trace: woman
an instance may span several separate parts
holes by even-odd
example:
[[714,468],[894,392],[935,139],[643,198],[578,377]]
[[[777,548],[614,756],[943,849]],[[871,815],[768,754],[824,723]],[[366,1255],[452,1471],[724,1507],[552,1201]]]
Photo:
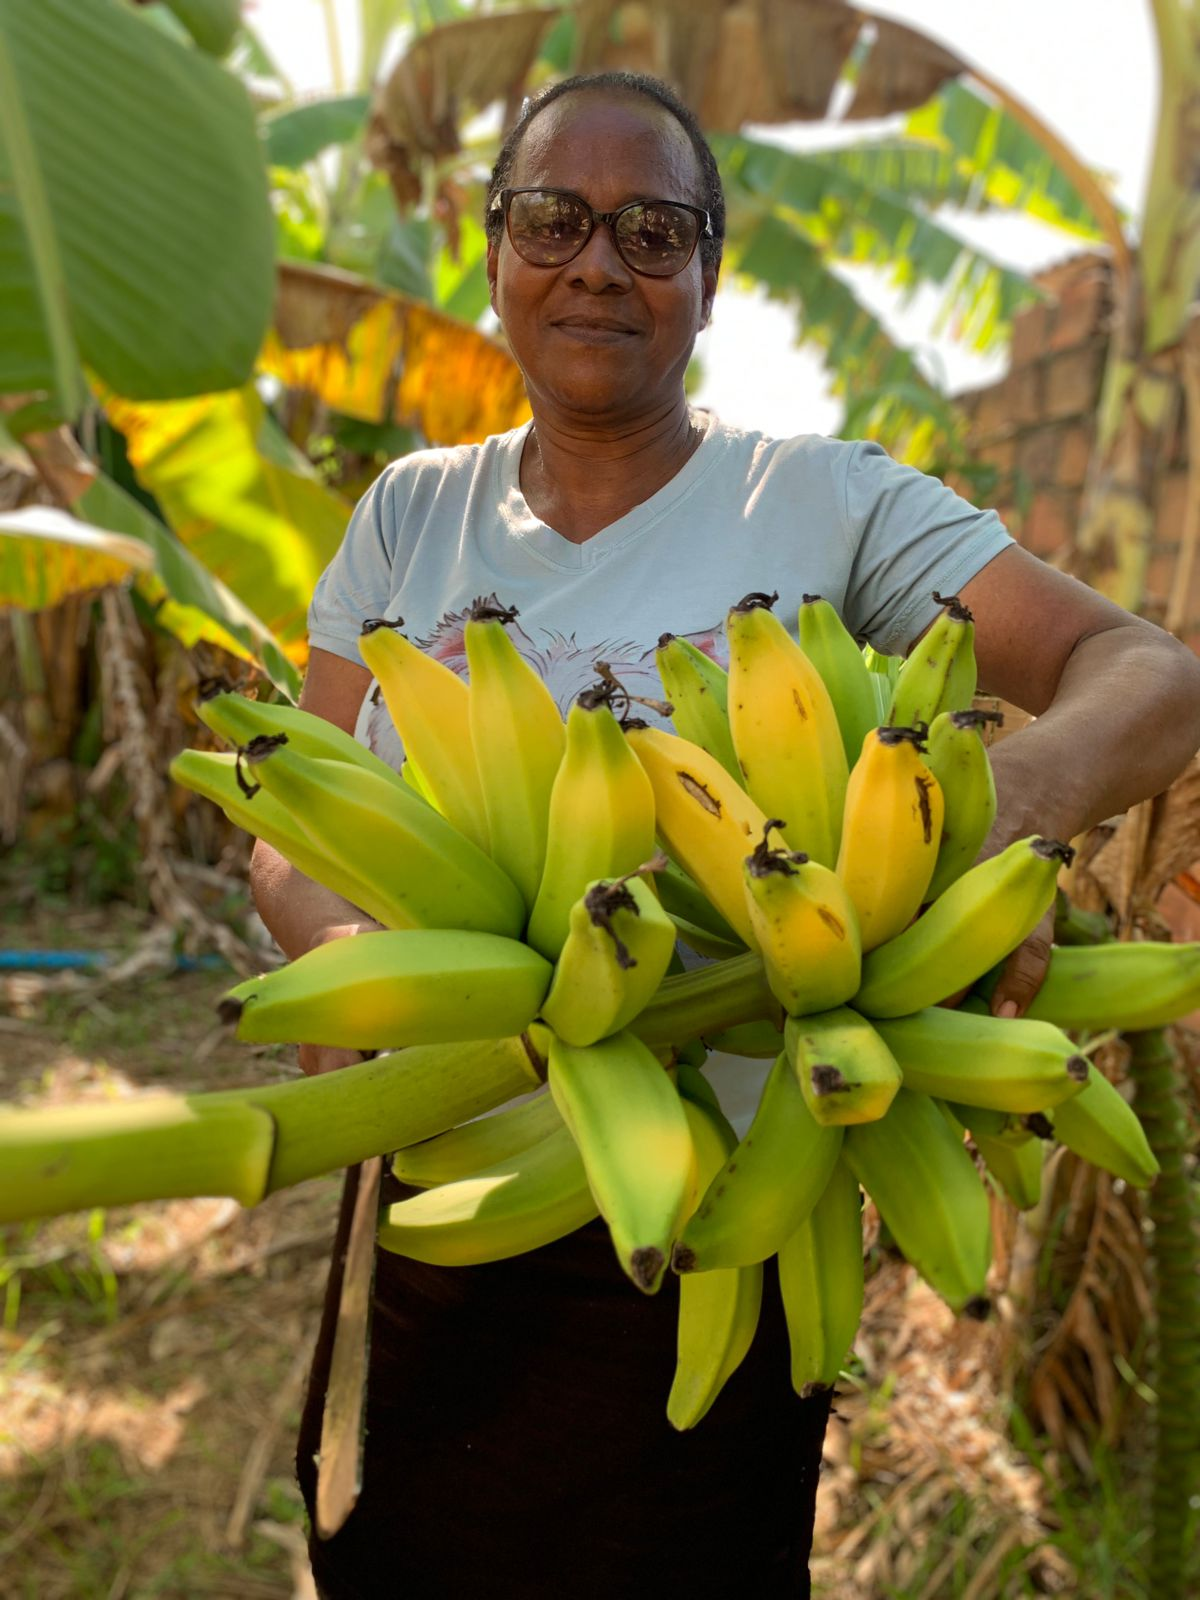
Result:
[[[1165,786],[1200,744],[1200,671],[1178,643],[1017,549],[998,522],[869,444],[746,435],[689,408],[682,383],[695,338],[711,313],[724,232],[717,167],[691,114],[654,80],[608,74],[557,85],[526,106],[498,159],[487,206],[491,300],[527,383],[533,423],[479,446],[421,452],[393,464],[366,496],[314,599],[305,707],[367,738],[373,715],[356,640],[365,617],[403,615],[409,635],[459,665],[463,614],[480,593],[519,608],[520,646],[540,665],[564,707],[604,656],[631,688],[652,681],[653,644],[664,629],[721,647],[727,606],[749,590],[780,590],[779,615],[794,618],[802,592],[829,596],[853,630],[887,651],[906,651],[936,614],[932,591],[959,593],[974,612],[981,684],[1038,716],[994,752],[1000,807],[990,849],[1035,831],[1065,839]],[[622,1280],[602,1229],[597,1224],[548,1249],[492,1267],[446,1271],[379,1256],[362,1497],[343,1530],[312,1553],[323,1596],[498,1596],[805,1595],[815,1487],[828,1400],[792,1396],[777,1291],[769,1283],[759,1335],[747,1361],[695,1433],[674,1435],[663,1416],[675,1351],[672,1285],[643,1300]],[[373,924],[260,845],[252,875],[259,909],[288,957]],[[993,1004],[1007,1015],[1023,1010],[1041,978],[1049,935],[1044,927],[1011,961]],[[337,1287],[337,1261],[305,1418],[298,1463],[308,1502]],[[755,1085],[729,1062],[715,1076],[729,1110],[744,1123]],[[352,1053],[301,1047],[305,1070],[328,1071],[355,1058]]]

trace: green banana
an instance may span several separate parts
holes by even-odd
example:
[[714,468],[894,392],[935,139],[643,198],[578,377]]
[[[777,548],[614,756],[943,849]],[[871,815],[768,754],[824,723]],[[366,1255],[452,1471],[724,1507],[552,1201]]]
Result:
[[1010,1113],[1031,1113],[1057,1104],[1079,1093],[1088,1076],[1088,1063],[1065,1033],[1050,1024],[1021,1018],[1001,1018],[968,1010],[928,1006],[908,1016],[876,1020],[875,1026],[897,1061],[906,1088],[938,1098]]
[[426,1188],[466,1178],[523,1152],[562,1126],[562,1118],[549,1092],[544,1089],[517,1103],[449,1129],[433,1137],[393,1152],[390,1162],[393,1175],[402,1182]]
[[704,750],[716,760],[740,783],[741,774],[730,731],[727,705],[728,675],[720,665],[685,639],[665,632],[659,639],[655,659],[666,696],[672,707],[672,724],[679,735]]
[[1160,1169],[1137,1116],[1116,1087],[1093,1065],[1089,1065],[1087,1082],[1079,1094],[1046,1113],[1056,1138],[1075,1154],[1137,1187],[1148,1187]]
[[400,782],[398,774],[363,744],[328,719],[283,702],[263,703],[223,689],[205,693],[203,684],[195,708],[199,721],[235,747],[246,747],[257,737],[284,734],[294,753],[304,756],[345,761],[393,784]]
[[845,1160],[878,1209],[880,1217],[908,1261],[956,1312],[973,1310],[985,1294],[992,1242],[988,1196],[967,1149],[930,1097],[901,1088],[883,1120],[847,1128],[844,1142]]
[[681,1099],[668,1074],[647,1047],[629,1033],[618,1033],[587,1047],[573,1047],[554,1035],[550,1039],[548,1078],[550,1092],[579,1149],[597,1207],[607,1223],[619,1263],[635,1285],[645,1293],[655,1293],[695,1183],[692,1140]]
[[863,982],[853,1002],[856,1008],[877,1019],[903,1016],[936,1003],[966,987],[1013,950],[1031,933],[1053,902],[1058,868],[1075,854],[1069,846],[1036,836],[1015,841],[1004,851],[970,869],[931,904],[922,917],[894,938],[870,951],[863,961]]
[[665,978],[644,1010],[630,1024],[631,1030],[653,1048],[675,1048],[695,1038],[705,1038],[722,1030],[765,1019],[781,1026],[781,1011],[768,986],[760,957],[749,953]]
[[888,725],[910,727],[920,724],[930,725],[941,712],[963,709],[969,706],[975,690],[973,638],[974,626],[971,612],[954,596],[945,597],[934,592],[934,600],[944,608],[914,647],[898,672],[887,717]]
[[810,1213],[824,1189],[842,1143],[842,1129],[822,1127],[812,1118],[786,1053],[781,1053],[769,1073],[751,1126],[705,1192],[674,1250],[672,1265],[680,1273],[754,1264],[771,1256]]
[[1026,1130],[1014,1130],[1003,1135],[984,1134],[971,1129],[971,1136],[987,1169],[1017,1209],[1028,1210],[1037,1205],[1041,1197],[1042,1186],[1043,1156],[1041,1142]]
[[793,1389],[804,1398],[834,1385],[859,1327],[864,1299],[864,1273],[860,1191],[858,1181],[844,1158],[838,1159],[814,1211],[778,1249],[779,1282],[789,1337]]
[[538,1014],[551,979],[550,963],[523,944],[494,934],[454,929],[412,929],[365,933],[320,945],[274,972],[247,980],[230,990],[221,1004],[222,1020],[237,1023],[238,1038],[251,1042],[299,1042],[362,1049],[504,1037],[522,1033]]
[[583,1047],[628,1026],[643,1010],[664,980],[675,946],[675,928],[646,883],[632,873],[623,878],[593,882],[571,909],[568,936],[556,963],[553,978],[540,1012],[544,1021],[566,1043]]
[[[786,1012],[794,1015],[829,1010],[854,996],[861,981],[861,950],[857,913],[848,892],[835,872],[800,853],[770,848],[768,831],[742,865],[748,915],[772,990]],[[768,830],[783,826],[776,820],[768,823]]]
[[798,643],[817,669],[829,693],[837,718],[848,765],[851,769],[861,753],[864,738],[882,721],[873,679],[862,652],[830,602],[820,596],[804,594],[798,615]]
[[741,1024],[705,1036],[705,1042],[711,1050],[757,1059],[774,1060],[784,1048],[784,1035],[772,1022],[760,1020]]
[[801,1017],[789,1017],[785,1025],[786,1050],[811,1115],[822,1126],[844,1126],[876,1120],[885,1114],[901,1084],[901,1072],[885,1038],[860,1014],[844,1006]]
[[1025,1015],[1070,1029],[1140,1031],[1162,1026],[1200,1007],[1200,942],[1178,943],[1146,941],[1053,947],[1046,974]]
[[925,900],[932,901],[974,864],[996,818],[997,799],[990,759],[981,734],[983,723],[1003,720],[998,712],[966,710],[940,713],[929,730],[925,760],[941,788],[944,809],[942,831],[932,878],[925,892]]
[[718,960],[745,951],[745,943],[712,903],[694,880],[669,858],[664,858],[664,865],[656,869],[654,883],[661,904],[671,917],[680,939],[698,952]]

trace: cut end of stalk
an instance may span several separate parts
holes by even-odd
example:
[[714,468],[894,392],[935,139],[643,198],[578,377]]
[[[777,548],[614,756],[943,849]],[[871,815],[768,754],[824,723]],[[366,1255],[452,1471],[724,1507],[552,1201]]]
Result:
[[810,605],[821,601],[823,597],[819,594],[813,594],[803,593],[801,599],[803,605]]
[[815,1064],[811,1069],[810,1078],[813,1094],[820,1098],[835,1094],[850,1093],[852,1086],[836,1066],[829,1064]]
[[880,743],[886,746],[892,746],[907,742],[911,743],[919,752],[925,752],[929,729],[927,723],[919,722],[912,727],[896,726],[881,726],[875,730]]
[[1073,1055],[1066,1061],[1066,1070],[1069,1077],[1076,1082],[1084,1084],[1089,1080],[1090,1064],[1087,1058],[1081,1055]]
[[983,1322],[989,1318],[991,1310],[991,1302],[989,1297],[985,1295],[976,1295],[967,1300],[962,1309],[962,1315],[974,1321]]
[[244,746],[239,747],[239,756],[249,764],[254,765],[270,756],[277,750],[288,744],[289,740],[286,733],[256,735]]
[[232,684],[221,675],[201,677],[196,686],[196,697],[198,702],[203,704],[220,695],[235,692]]
[[617,965],[625,971],[638,964],[612,926],[612,917],[618,909],[630,910],[636,917],[641,915],[636,901],[627,886],[627,878],[598,882],[584,894],[584,906],[591,922],[605,932],[613,941]]
[[401,616],[394,619],[382,617],[364,619],[359,633],[364,636],[371,634],[382,628],[399,629],[403,624],[404,620]]
[[1041,1111],[1026,1115],[1023,1119],[1025,1128],[1036,1137],[1043,1140],[1053,1140],[1055,1136],[1053,1127],[1049,1119]]
[[656,648],[661,650],[666,648],[677,636],[670,632],[664,632],[659,636]]
[[245,1003],[241,1000],[232,996],[227,996],[218,1002],[217,1009],[218,1018],[221,1023],[228,1026],[235,1026],[239,1022],[244,1010]]
[[658,1282],[665,1265],[665,1258],[662,1251],[656,1247],[638,1247],[632,1252],[629,1265],[631,1277],[638,1288],[647,1293],[652,1293]]
[[467,620],[478,622],[495,620],[507,626],[519,616],[518,608],[501,606],[493,597],[477,597],[472,601]]
[[988,722],[998,727],[1004,724],[1004,714],[997,710],[972,708],[950,712],[951,725],[960,730],[981,730]]
[[1068,866],[1072,863],[1076,852],[1070,844],[1057,840],[1037,836],[1032,842],[1031,847],[1035,854],[1048,861],[1057,859],[1063,866]]
[[761,878],[777,873],[785,876],[796,875],[796,866],[808,863],[809,857],[802,852],[794,852],[781,848],[773,848],[769,842],[772,831],[780,831],[787,825],[783,819],[771,818],[763,824],[763,837],[746,860],[748,872],[754,877]]
[[801,1399],[806,1400],[817,1398],[832,1391],[834,1386],[817,1381],[811,1381],[803,1384],[797,1392]]
[[756,609],[765,609],[770,611],[779,598],[779,592],[775,591],[769,594],[765,592],[760,591],[749,593],[730,608],[732,613],[746,613]]
[[973,614],[957,595],[944,596],[937,591],[933,591],[932,596],[936,603],[946,608],[953,619],[962,622],[973,622]]
[[690,1273],[696,1270],[696,1259],[694,1249],[681,1242],[676,1242],[672,1250],[671,1267],[674,1272],[679,1275]]

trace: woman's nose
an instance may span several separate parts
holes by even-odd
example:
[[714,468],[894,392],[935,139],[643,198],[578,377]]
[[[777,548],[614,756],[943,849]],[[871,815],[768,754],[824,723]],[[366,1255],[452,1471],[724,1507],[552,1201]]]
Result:
[[598,221],[584,249],[569,264],[572,280],[581,283],[592,292],[601,292],[612,285],[627,290],[632,284],[633,273],[617,251],[610,224]]

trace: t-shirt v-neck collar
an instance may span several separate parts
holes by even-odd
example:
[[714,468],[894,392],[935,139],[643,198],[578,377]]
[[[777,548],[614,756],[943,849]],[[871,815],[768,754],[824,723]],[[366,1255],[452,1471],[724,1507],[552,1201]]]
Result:
[[527,503],[519,481],[521,457],[533,421],[511,431],[496,458],[498,503],[502,508],[507,533],[520,539],[546,564],[563,571],[578,571],[595,565],[622,545],[643,534],[694,489],[716,463],[716,414],[693,410],[691,417],[705,428],[702,440],[678,472],[652,496],[581,543],[571,541],[537,517]]

